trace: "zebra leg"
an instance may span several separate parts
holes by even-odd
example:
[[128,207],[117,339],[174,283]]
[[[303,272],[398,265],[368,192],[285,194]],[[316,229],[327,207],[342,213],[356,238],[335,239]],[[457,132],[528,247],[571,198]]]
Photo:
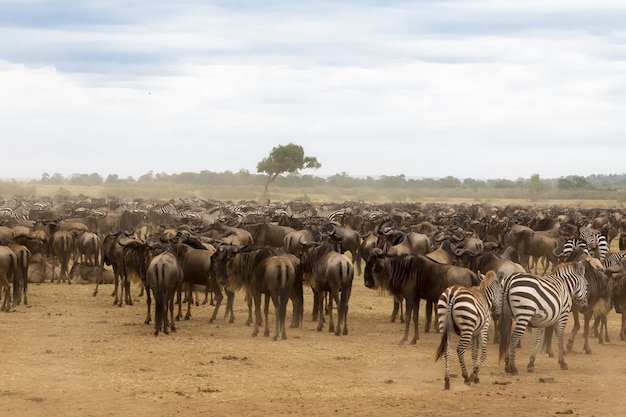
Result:
[[564,319],[560,321],[557,325],[557,335],[559,354],[559,358],[558,362],[560,366],[561,370],[568,370],[568,366],[564,360],[564,352],[565,354],[564,345],[564,333],[567,319],[567,315],[565,315]]
[[[466,367],[464,355],[465,355],[465,351],[472,341],[471,331],[468,333],[463,333],[457,347],[457,353],[461,368],[463,377],[466,384],[470,383],[469,375]],[[472,357],[473,355],[473,348],[472,346]]]
[[473,353],[474,358],[477,355],[479,347],[481,352],[479,360],[477,362],[475,360],[472,374],[470,376],[470,382],[479,383],[478,373],[480,369],[485,361],[487,356],[487,346],[488,336],[489,322],[488,320],[481,330],[479,335],[475,337],[474,345],[474,349],[476,353]]
[[528,324],[529,318],[524,317],[524,320],[517,319],[514,323],[513,330],[509,343],[509,353],[507,358],[505,358],[505,372],[514,375],[518,375],[518,370],[515,364],[515,351],[526,328]]
[[[534,364],[538,350],[542,343],[545,331],[545,328],[536,328],[536,334],[535,343],[527,367],[527,372],[534,372]],[[560,348],[562,348],[562,344],[561,342]]]
[[450,345],[450,333],[448,329],[444,329],[442,330],[445,334],[442,336],[446,338],[446,344],[444,354],[445,362],[445,366],[444,389],[449,391],[450,387],[450,356],[451,352]]

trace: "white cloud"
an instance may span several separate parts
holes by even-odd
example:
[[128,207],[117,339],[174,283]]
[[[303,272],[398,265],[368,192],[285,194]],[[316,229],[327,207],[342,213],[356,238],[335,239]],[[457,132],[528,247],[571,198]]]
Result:
[[625,33],[613,18],[626,7],[612,2],[511,1],[319,3],[315,8],[307,3],[215,3],[189,2],[169,3],[161,9],[139,3],[122,14],[122,5],[97,4],[97,11],[76,9],[70,17],[48,11],[35,12],[46,3],[33,2],[28,9],[0,9],[0,98],[0,133],[24,159],[0,166],[0,178],[40,177],[42,172],[95,172],[137,176],[147,172],[251,170],[276,145],[295,142],[323,164],[316,174],[399,175],[430,177],[518,178],[537,173],[544,177],[622,172],[618,166],[582,159],[600,155],[599,142],[615,155],[623,151],[626,63],[623,48]]

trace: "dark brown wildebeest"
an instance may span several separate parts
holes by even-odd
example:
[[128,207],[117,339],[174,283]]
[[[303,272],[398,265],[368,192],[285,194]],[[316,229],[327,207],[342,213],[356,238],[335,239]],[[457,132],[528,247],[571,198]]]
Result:
[[223,285],[234,291],[244,289],[254,301],[255,307],[255,324],[252,336],[257,336],[261,320],[261,294],[265,294],[264,312],[265,316],[265,327],[264,336],[270,336],[268,318],[270,297],[273,303],[276,314],[274,341],[278,339],[279,334],[286,340],[286,308],[295,278],[295,268],[288,258],[276,255],[273,249],[267,246],[259,247],[249,247],[239,248],[232,246],[219,248],[217,270],[219,279]]
[[286,235],[296,230],[291,227],[272,224],[265,222],[259,223],[247,224],[242,227],[251,234],[255,244],[259,246],[269,246],[275,248],[281,248],[284,244],[284,239]]
[[[114,296],[114,305],[120,305],[124,302],[122,296],[124,292],[119,293],[118,288],[121,282],[124,290],[126,290],[126,304],[133,304],[129,294],[130,284],[123,274],[124,246],[121,245],[133,241],[141,242],[131,237],[135,231],[127,231],[119,230],[113,233],[109,233],[102,242],[101,251],[101,268],[104,269],[105,265],[111,266],[114,274],[114,290],[112,296]],[[93,296],[97,296],[100,281],[97,281]]]
[[466,287],[474,286],[479,284],[477,274],[466,268],[437,262],[423,255],[403,255],[395,256],[386,254],[379,250],[375,250],[367,261],[364,273],[364,282],[366,287],[379,290],[383,292],[387,291],[395,297],[404,297],[406,301],[405,324],[404,335],[400,343],[405,343],[408,339],[409,327],[412,316],[415,328],[414,336],[410,343],[414,345],[419,337],[418,326],[419,304],[420,299],[436,302],[443,291],[451,285],[462,285]]
[[338,248],[338,252],[342,253],[350,252],[353,266],[356,266],[357,273],[361,275],[361,254],[360,249],[361,241],[360,236],[357,231],[348,226],[340,226],[335,223],[329,223],[322,228],[333,240],[337,242]]
[[54,281],[55,275],[54,275],[56,260],[58,260],[60,266],[60,270],[58,280],[59,283],[66,280],[69,284],[70,282],[68,278],[69,264],[71,256],[74,251],[75,241],[72,232],[65,230],[56,230],[52,232],[50,241],[51,245],[51,252],[53,256],[52,269],[52,277],[51,282]]
[[[215,306],[209,321],[211,324],[215,320],[223,299],[222,291],[218,282],[213,272],[213,256],[216,252],[216,248],[209,244],[204,244],[198,240],[189,236],[179,236],[179,243],[171,243],[170,245],[182,270],[183,284],[186,284],[187,292],[186,290],[187,312],[184,320],[188,320],[191,316],[192,292],[194,285],[202,285],[215,295]],[[230,313],[232,323],[234,320],[232,302],[234,295],[232,292],[228,291],[227,309],[226,314]],[[176,319],[179,320],[182,316],[182,301],[179,295],[178,300],[179,305]]]
[[100,237],[95,233],[88,231],[80,230],[75,232],[75,245],[76,249],[75,254],[75,262],[80,262],[87,265],[99,265],[100,259],[99,252],[100,254]]
[[28,305],[27,295],[28,279],[28,268],[30,264],[32,256],[30,251],[26,246],[15,243],[10,243],[9,246],[16,256],[16,269],[14,274],[13,285],[14,292],[13,293],[13,301],[15,306],[21,304],[23,295],[25,305]]
[[[182,284],[182,271],[179,266],[175,256],[166,246],[164,251],[152,257],[147,268],[146,275],[146,280],[147,292],[151,288],[155,301],[155,321],[154,334],[156,337],[161,329],[166,335],[170,331],[176,331],[175,323],[173,313],[174,295]],[[147,297],[148,303],[148,312],[150,308],[149,297]]]
[[12,282],[17,263],[17,258],[14,252],[6,245],[0,245],[0,285],[4,291],[4,300],[0,309],[0,311],[10,311],[11,305],[10,292],[10,283]]
[[[349,300],[351,293],[354,274],[354,268],[349,258],[335,250],[331,242],[323,240],[319,242],[299,242],[304,248],[301,256],[302,264],[302,270],[306,280],[310,282],[318,296],[317,309],[319,313],[317,331],[322,331],[324,319],[324,293],[328,293],[329,328],[330,332],[334,331],[336,335],[348,335],[347,317]],[[336,329],[333,320],[333,302],[337,303],[338,317]]]

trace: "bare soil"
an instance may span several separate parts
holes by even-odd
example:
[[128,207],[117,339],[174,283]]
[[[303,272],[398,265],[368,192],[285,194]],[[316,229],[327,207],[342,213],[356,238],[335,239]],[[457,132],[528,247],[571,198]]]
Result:
[[[326,330],[318,333],[310,315],[310,291],[306,293],[306,314],[303,328],[288,330],[288,339],[275,341],[262,336],[251,338],[252,329],[244,325],[247,313],[241,293],[235,300],[236,323],[228,324],[220,313],[217,323],[207,323],[213,307],[206,305],[192,308],[192,320],[179,322],[176,334],[153,336],[153,325],[144,325],[145,301],[134,288],[135,302],[133,306],[112,306],[111,285],[102,286],[98,297],[92,297],[93,285],[42,284],[29,286],[29,306],[21,305],[0,316],[4,355],[1,361],[0,416],[228,416],[232,415],[381,416],[550,416],[566,414],[581,416],[616,416],[626,412],[626,342],[619,341],[619,318],[614,312],[608,317],[611,341],[601,345],[591,340],[592,354],[581,354],[582,338],[578,336],[573,352],[565,356],[570,370],[561,371],[555,359],[540,353],[533,374],[525,371],[533,335],[525,334],[518,356],[519,376],[508,376],[498,359],[496,345],[489,344],[489,355],[480,375],[480,383],[467,386],[462,380],[456,354],[452,363],[452,390],[444,391],[444,362],[433,362],[440,335],[421,331],[417,345],[399,345],[404,326],[389,322],[392,300],[364,287],[361,277],[356,277],[349,312],[349,336],[336,336]],[[270,312],[270,326],[275,322]]]

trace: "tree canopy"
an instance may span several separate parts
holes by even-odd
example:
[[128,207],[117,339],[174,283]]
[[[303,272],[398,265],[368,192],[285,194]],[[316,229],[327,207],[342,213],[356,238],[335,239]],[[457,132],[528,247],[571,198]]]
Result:
[[315,157],[305,156],[302,146],[291,143],[284,145],[280,145],[273,148],[269,155],[257,164],[257,172],[267,174],[267,180],[265,186],[265,194],[267,194],[268,188],[270,183],[274,182],[279,175],[285,173],[295,173],[304,168],[311,168],[316,169],[322,167]]

